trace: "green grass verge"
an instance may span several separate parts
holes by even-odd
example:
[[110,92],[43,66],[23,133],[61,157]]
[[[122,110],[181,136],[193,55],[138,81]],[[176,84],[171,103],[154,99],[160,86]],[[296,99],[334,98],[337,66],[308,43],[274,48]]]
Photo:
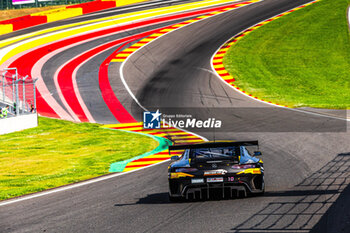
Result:
[[350,43],[347,19],[347,10],[350,0],[323,0],[267,24],[249,34],[232,47],[229,50],[224,59],[224,65],[231,75],[237,80],[236,85],[251,94],[267,101],[275,102],[293,107],[305,107],[345,109],[350,107]]
[[114,162],[121,161],[145,153],[154,149],[158,146],[158,142],[149,137],[130,133],[105,129],[101,128],[99,124],[81,123],[78,124],[66,121],[44,118],[39,117],[39,126],[35,128],[0,136],[0,200],[18,196],[68,184],[102,175],[108,173],[109,165]]

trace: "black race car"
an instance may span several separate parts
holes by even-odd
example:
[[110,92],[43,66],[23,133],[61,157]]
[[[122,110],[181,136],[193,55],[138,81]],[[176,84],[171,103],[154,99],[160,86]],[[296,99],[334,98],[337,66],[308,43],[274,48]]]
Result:
[[[209,142],[194,144],[179,145],[169,146],[169,154],[173,151],[183,151],[182,156],[171,156],[172,162],[168,169],[169,191],[169,200],[176,201],[184,199],[208,199],[213,195],[222,195],[222,198],[244,197],[248,194],[263,194],[265,188],[263,162],[258,158],[251,156],[249,150],[251,146],[258,147],[258,141],[232,141],[228,142]],[[253,156],[261,156],[261,151],[255,151]]]

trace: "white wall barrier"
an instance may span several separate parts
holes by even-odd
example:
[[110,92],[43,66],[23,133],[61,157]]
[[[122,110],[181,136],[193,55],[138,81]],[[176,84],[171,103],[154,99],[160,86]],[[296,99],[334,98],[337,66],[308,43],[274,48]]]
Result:
[[37,114],[25,114],[27,115],[22,115],[15,117],[11,117],[4,119],[0,119],[0,135],[11,133],[16,131],[20,131],[26,129],[33,128],[38,126],[38,118]]

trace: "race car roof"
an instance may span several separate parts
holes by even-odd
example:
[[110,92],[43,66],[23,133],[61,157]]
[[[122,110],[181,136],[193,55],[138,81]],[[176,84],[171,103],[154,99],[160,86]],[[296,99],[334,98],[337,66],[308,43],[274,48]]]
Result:
[[169,146],[169,150],[180,150],[187,149],[206,148],[216,148],[220,147],[239,146],[259,146],[257,139],[256,141],[235,141],[215,142],[208,142],[192,144],[187,144],[175,145]]

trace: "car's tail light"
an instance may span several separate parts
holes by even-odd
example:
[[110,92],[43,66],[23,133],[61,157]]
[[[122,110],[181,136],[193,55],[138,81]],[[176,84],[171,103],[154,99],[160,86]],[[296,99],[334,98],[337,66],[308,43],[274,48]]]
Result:
[[183,173],[190,172],[195,172],[199,170],[195,168],[179,168],[174,171],[176,172],[185,172]]

